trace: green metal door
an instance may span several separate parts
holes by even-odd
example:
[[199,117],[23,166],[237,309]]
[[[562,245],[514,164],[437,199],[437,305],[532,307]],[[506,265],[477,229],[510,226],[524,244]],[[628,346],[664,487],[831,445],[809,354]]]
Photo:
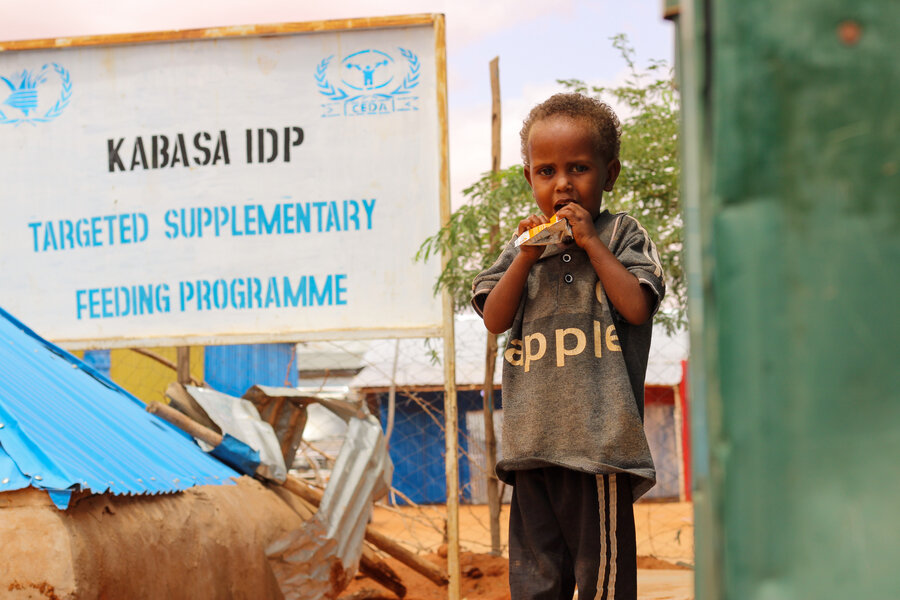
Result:
[[684,197],[692,343],[692,385],[698,599],[900,599],[900,277],[900,0],[688,0],[680,6],[678,65],[683,105]]

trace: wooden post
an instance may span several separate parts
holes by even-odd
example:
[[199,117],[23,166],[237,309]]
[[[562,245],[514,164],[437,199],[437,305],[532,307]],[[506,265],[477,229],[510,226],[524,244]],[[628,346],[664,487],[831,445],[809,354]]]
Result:
[[[153,360],[162,365],[176,372],[178,368],[175,362],[173,362],[151,351],[138,347],[134,347],[129,350]],[[190,383],[198,387],[207,387],[205,382],[191,377]]]
[[170,423],[178,427],[193,437],[202,441],[213,447],[219,446],[223,439],[223,435],[212,430],[198,423],[186,415],[167,405],[157,402],[150,402],[146,408],[147,411],[164,419]]
[[[485,361],[484,400],[483,404],[486,468],[486,484],[488,500],[491,543],[491,555],[500,556],[500,506],[499,487],[495,472],[496,462],[496,441],[494,431],[493,408],[494,404],[493,383],[498,348],[497,335],[488,331]],[[499,57],[495,57],[490,63],[490,74],[492,97],[492,136],[492,173],[499,173],[501,153],[501,113],[499,79]],[[499,232],[499,226],[493,226],[490,232],[490,241],[491,251],[495,249]]]
[[189,346],[178,346],[176,349],[176,374],[177,382],[183,385],[191,385],[192,383],[190,372],[190,350]]
[[216,424],[212,420],[200,404],[191,396],[183,385],[172,381],[167,387],[165,391],[165,395],[169,400],[169,407],[177,410],[186,415],[201,425],[221,434],[221,428]]
[[682,432],[683,423],[682,403],[678,384],[672,387],[674,395],[674,406],[673,417],[675,433],[675,443],[677,462],[679,501],[684,502],[687,498],[684,463],[683,440]]
[[494,57],[490,63],[490,74],[492,98],[492,172],[496,174],[500,170],[501,150],[501,107],[500,94],[499,71],[499,57]]
[[[461,596],[461,577],[459,547],[458,417],[455,372],[454,310],[452,297],[445,287],[442,294],[443,336],[445,390],[444,399],[445,437],[445,466],[447,490],[447,527],[448,541],[447,572],[449,577],[448,596],[449,600],[459,600]],[[441,163],[440,172],[440,209],[441,227],[446,226],[450,219],[448,118],[446,72],[446,31],[444,15],[435,15],[435,55],[439,73],[437,88],[437,105],[441,127],[439,131]],[[444,253],[442,257],[442,270],[451,257]]]

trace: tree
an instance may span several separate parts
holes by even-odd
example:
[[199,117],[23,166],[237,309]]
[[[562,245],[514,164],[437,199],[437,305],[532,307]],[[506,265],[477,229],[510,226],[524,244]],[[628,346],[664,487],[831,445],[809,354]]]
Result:
[[622,116],[622,132],[620,156],[622,171],[612,193],[606,195],[606,205],[613,212],[623,211],[635,216],[647,230],[657,246],[666,276],[667,294],[661,311],[655,316],[655,322],[663,324],[670,333],[686,325],[686,287],[682,258],[683,225],[679,192],[680,167],[678,153],[679,108],[672,71],[665,61],[652,60],[645,71],[639,71],[634,59],[635,53],[624,34],[612,37],[613,45],[621,54],[629,70],[625,85],[607,88],[587,85],[579,79],[557,80],[570,90],[593,95],[606,102],[611,97],[627,108],[628,115]]
[[[666,276],[667,298],[655,321],[664,325],[670,332],[685,325],[686,295],[682,257],[682,221],[679,198],[678,127],[679,114],[672,72],[664,60],[652,60],[644,72],[639,70],[634,59],[634,51],[623,34],[612,37],[613,46],[619,51],[630,71],[624,85],[610,88],[588,86],[579,79],[558,80],[563,87],[608,101],[613,98],[630,112],[622,118],[622,137],[620,157],[623,168],[613,192],[607,195],[605,203],[612,212],[624,211],[635,216],[647,230],[656,243]],[[519,164],[493,174],[488,172],[463,192],[469,201],[454,212],[448,224],[422,244],[416,258],[421,261],[444,250],[450,258],[435,284],[435,293],[446,287],[453,297],[458,311],[469,306],[473,277],[492,264],[515,231],[519,221],[536,210],[530,189]]]
[[535,210],[530,187],[525,179],[521,165],[514,165],[495,174],[488,171],[475,183],[462,192],[470,200],[452,214],[449,222],[434,235],[426,239],[416,255],[416,260],[424,260],[443,251],[450,257],[434,286],[436,296],[445,287],[451,292],[457,312],[469,307],[474,277],[495,262],[505,244],[515,232],[519,222]]

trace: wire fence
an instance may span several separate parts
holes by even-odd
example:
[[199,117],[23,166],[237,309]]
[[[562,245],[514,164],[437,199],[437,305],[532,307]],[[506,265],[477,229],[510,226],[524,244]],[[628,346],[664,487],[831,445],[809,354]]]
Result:
[[[289,385],[309,396],[344,399],[364,403],[383,425],[394,468],[391,493],[377,503],[372,524],[418,553],[434,553],[446,542],[446,502],[443,343],[440,339],[415,338],[359,341],[332,341],[245,347],[191,347],[190,354],[191,375],[195,383],[209,385],[228,394],[241,395],[251,384]],[[657,470],[658,484],[635,507],[639,554],[675,563],[693,563],[693,530],[691,505],[685,499],[687,483],[681,432],[684,418],[679,389],[688,352],[686,334],[668,335],[660,329],[655,331],[645,391],[645,428]],[[460,499],[460,549],[482,553],[492,550],[487,487],[497,480],[488,472],[485,442],[483,385],[485,368],[486,332],[477,315],[459,315],[455,327]],[[86,361],[109,373],[110,377],[145,402],[166,402],[165,390],[175,379],[175,348],[155,348],[83,353]],[[321,405],[310,404],[302,440],[291,465],[292,473],[319,487],[326,486],[347,429],[343,421]],[[497,357],[493,414],[498,460],[502,457],[501,339],[501,351]],[[501,484],[500,551],[507,551],[508,504],[512,489]]]

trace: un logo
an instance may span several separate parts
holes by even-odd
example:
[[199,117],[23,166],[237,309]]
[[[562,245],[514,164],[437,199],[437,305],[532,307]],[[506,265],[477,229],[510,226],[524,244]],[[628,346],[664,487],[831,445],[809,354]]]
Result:
[[390,73],[390,67],[394,60],[389,54],[376,50],[363,50],[346,57],[341,63],[342,83],[355,90],[368,91],[384,88],[393,81],[393,77]]
[[398,112],[418,110],[418,98],[411,91],[419,85],[420,65],[418,57],[410,50],[398,47],[396,56],[382,50],[372,49],[361,50],[348,55],[339,61],[334,61],[334,55],[325,58],[318,65],[315,76],[319,93],[330,100],[322,105],[324,110],[323,117],[387,114]]
[[29,123],[33,125],[37,123],[48,122],[58,117],[69,103],[72,93],[72,85],[69,72],[57,63],[49,63],[36,70],[24,70],[9,77],[0,75],[0,98],[7,94],[0,104],[0,124],[14,124]]

